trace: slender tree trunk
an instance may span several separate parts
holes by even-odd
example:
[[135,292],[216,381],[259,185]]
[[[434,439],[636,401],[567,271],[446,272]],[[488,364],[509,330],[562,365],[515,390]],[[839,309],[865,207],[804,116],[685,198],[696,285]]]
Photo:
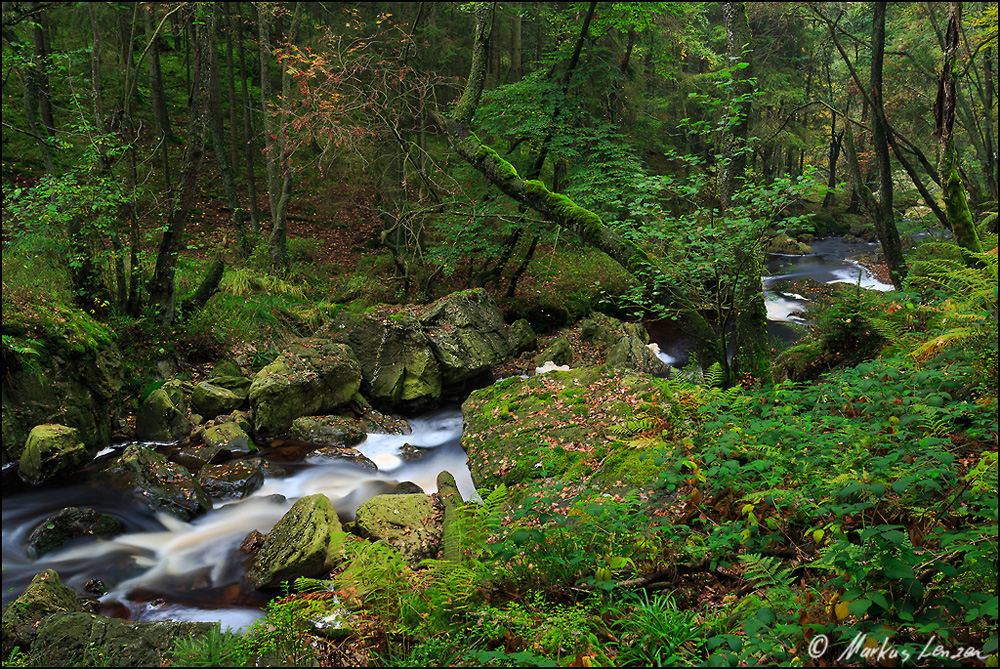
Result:
[[240,142],[237,119],[237,99],[235,91],[235,76],[234,57],[233,36],[235,21],[228,5],[223,5],[227,20],[224,24],[226,33],[226,63],[228,76],[227,80],[230,140],[230,164],[233,172],[234,178],[238,178],[239,168],[239,155],[238,146]]
[[[291,195],[294,175],[290,162],[288,131],[288,112],[282,112],[279,127],[276,154],[281,175],[281,188],[276,205],[269,245],[271,266],[273,270],[282,273],[288,270],[287,245],[287,210]],[[284,106],[290,104],[292,93],[292,84],[291,75],[286,68],[282,68],[282,96]],[[302,2],[296,2],[288,38],[290,42],[295,43],[301,18]]]
[[510,71],[510,82],[518,82],[522,77],[522,19],[520,13],[521,2],[513,2],[510,7],[513,14],[510,53],[511,64]]
[[[753,88],[753,40],[744,2],[724,2],[722,8],[727,38],[727,50],[731,64],[746,63],[746,67],[733,69],[733,93],[739,100],[734,104],[737,117],[730,125],[723,139],[723,158],[719,180],[720,205],[724,216],[743,184],[747,158]],[[762,264],[760,239],[748,240],[748,246],[735,248],[736,269],[735,312],[735,347],[732,368],[726,378],[729,383],[740,381],[745,377],[771,383],[771,354],[767,329],[767,314],[762,291]]]
[[[49,90],[49,79],[48,75],[49,59],[49,51],[45,35],[44,27],[49,21],[47,12],[40,12],[36,21],[31,23],[31,34],[34,64],[36,69],[36,78],[39,112],[46,136],[52,137],[55,130],[55,124]],[[32,6],[36,8],[42,3],[33,1]]]
[[[945,35],[944,61],[939,81],[935,110],[936,130],[940,143],[940,167],[942,194],[946,214],[958,245],[967,251],[974,253],[983,252],[959,173],[957,152],[954,135],[954,127],[957,105],[956,90],[959,38],[962,8],[962,2],[949,2],[949,20]],[[980,261],[967,256],[966,260],[971,265],[977,265]]]
[[873,215],[875,226],[889,270],[891,281],[897,290],[901,289],[907,270],[897,229],[895,223],[895,213],[893,207],[893,186],[888,137],[888,125],[886,121],[883,94],[882,78],[885,37],[886,2],[874,2],[871,73],[872,121],[872,139],[876,160],[879,188],[879,196],[875,203]]
[[[174,322],[176,309],[175,286],[176,263],[183,245],[183,233],[189,211],[195,196],[199,172],[204,155],[204,140],[208,114],[208,50],[210,46],[208,30],[205,24],[191,26],[194,42],[192,69],[193,88],[181,180],[180,192],[172,201],[165,229],[158,249],[156,265],[149,287],[150,298],[157,308],[159,321],[168,327]],[[218,11],[211,5],[204,5],[207,12]]]
[[[238,252],[241,257],[248,257],[252,251],[245,227],[245,213],[240,205],[233,172],[229,160],[229,153],[225,143],[221,119],[221,94],[219,81],[217,49],[213,43],[209,60],[211,71],[209,78],[210,88],[208,99],[210,108],[207,115],[209,130],[216,162],[222,178],[223,188],[231,214],[231,223],[236,236]],[[212,40],[217,36],[213,33]]]
[[[255,140],[256,134],[253,130],[252,110],[247,81],[249,72],[246,61],[246,51],[244,41],[241,33],[236,33],[240,36],[239,43],[240,66],[241,76],[241,91],[243,111],[244,139],[244,155],[247,192],[251,226],[251,235],[255,241],[260,232],[260,224],[261,216],[257,201],[255,162],[256,157]],[[234,26],[237,21],[234,17]]]

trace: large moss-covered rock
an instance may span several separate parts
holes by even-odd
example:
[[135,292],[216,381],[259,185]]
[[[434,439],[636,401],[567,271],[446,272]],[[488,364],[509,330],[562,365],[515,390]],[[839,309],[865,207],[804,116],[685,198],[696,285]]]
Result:
[[152,622],[136,622],[84,613],[59,613],[42,620],[29,658],[35,666],[59,665],[72,658],[91,666],[130,667],[157,667],[166,666],[177,641],[205,635],[217,627],[217,623],[164,621]]
[[75,593],[69,586],[62,584],[56,571],[50,569],[36,575],[23,593],[4,610],[2,617],[2,656],[6,660],[15,647],[19,647],[23,652],[27,652],[36,638],[40,621],[51,614],[63,612],[75,612],[84,610]]
[[36,426],[31,430],[20,458],[19,471],[22,478],[32,484],[38,484],[63,473],[71,473],[89,460],[90,455],[80,438],[79,430],[62,425],[47,424]]
[[191,403],[194,410],[209,419],[219,415],[227,414],[232,411],[240,408],[248,396],[249,388],[249,381],[247,382],[245,391],[242,395],[221,385],[206,381],[197,384],[192,392]]
[[410,564],[415,566],[422,560],[436,556],[441,544],[441,528],[432,499],[425,494],[391,494],[376,496],[362,504],[357,511],[355,529],[360,536],[378,541],[383,541],[397,549]]
[[108,538],[121,534],[124,530],[123,523],[112,516],[87,508],[67,507],[43,520],[31,533],[26,542],[26,553],[29,558],[35,559],[47,553],[60,548],[72,539],[87,536]]
[[435,408],[440,401],[442,388],[441,368],[428,341],[412,314],[404,312],[386,318],[370,315],[341,315],[335,325],[357,356],[363,374],[362,395],[376,407],[387,412],[417,413]]
[[[32,341],[23,354],[9,355],[5,346],[5,377],[2,386],[2,449],[0,453],[0,464],[5,465],[19,458],[31,429],[35,425],[56,421],[79,430],[81,440],[92,455],[109,442],[116,414],[120,406],[119,392],[123,382],[121,353],[113,341],[113,332],[83,312],[67,309],[65,314],[56,314],[65,328],[64,339],[42,342]],[[4,320],[4,337],[18,341],[18,323],[9,318],[5,301]]]
[[219,424],[206,429],[202,435],[202,439],[205,445],[209,447],[222,449],[231,453],[249,453],[257,450],[250,438],[239,424],[234,421]]
[[779,235],[769,239],[766,244],[766,252],[771,254],[792,255],[809,255],[814,253],[813,249],[803,242],[796,240],[784,235]]
[[211,498],[185,468],[178,464],[164,460],[149,447],[132,443],[107,470],[110,484],[126,493],[138,503],[147,505],[152,511],[164,511],[187,521],[211,508]]
[[158,442],[172,442],[177,441],[188,435],[192,427],[188,414],[189,407],[184,385],[181,381],[170,381],[149,394],[138,410],[136,418],[136,436],[141,439]]
[[606,365],[565,371],[555,371],[525,379],[514,377],[472,393],[462,407],[464,422],[462,441],[474,485],[478,489],[492,490],[502,483],[513,486],[535,479],[558,477],[573,481],[612,476],[606,465],[617,450],[631,448],[628,433],[642,430],[642,418],[647,415],[671,415],[676,403],[656,379],[644,374],[614,369]]
[[263,545],[257,553],[247,576],[248,581],[254,588],[277,587],[284,581],[289,581],[299,577],[319,577],[324,575],[334,566],[344,535],[343,531],[334,506],[324,494],[314,494],[297,500],[288,512],[278,521],[267,535]]
[[419,315],[419,321],[441,367],[443,385],[448,387],[475,379],[488,372],[491,367],[509,359],[514,349],[510,332],[504,322],[503,315],[496,303],[485,290],[480,288],[451,294],[432,303]]
[[346,345],[321,338],[296,339],[271,363],[256,374],[250,387],[249,398],[254,418],[254,428],[261,436],[271,436],[286,433],[296,418],[307,415],[328,414],[351,399],[361,386],[361,368],[352,351]]

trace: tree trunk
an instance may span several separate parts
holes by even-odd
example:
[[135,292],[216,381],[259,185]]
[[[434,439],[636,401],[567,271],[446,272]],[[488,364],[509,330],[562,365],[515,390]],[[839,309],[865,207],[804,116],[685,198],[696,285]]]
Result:
[[[983,253],[982,248],[958,170],[958,156],[953,132],[957,106],[956,89],[959,37],[962,7],[962,2],[949,2],[949,19],[945,37],[944,61],[939,81],[935,112],[936,130],[940,143],[940,168],[942,192],[946,215],[950,223],[955,239],[959,246],[971,253]],[[967,255],[966,262],[971,265],[977,265],[981,262]]]
[[248,257],[252,251],[245,227],[245,212],[240,206],[234,175],[229,160],[229,155],[225,142],[221,120],[221,95],[218,71],[218,54],[213,42],[217,33],[213,32],[211,39],[213,43],[209,60],[211,72],[209,78],[210,86],[208,119],[209,129],[216,161],[222,179],[224,191],[231,214],[231,223],[236,236],[237,246],[240,257]]
[[[290,162],[288,132],[288,113],[284,110],[281,115],[276,152],[281,178],[281,188],[276,205],[269,245],[269,253],[272,270],[283,274],[288,269],[287,246],[287,210],[293,183],[293,172]],[[282,67],[282,94],[283,104],[286,108],[291,103],[292,91],[291,73]],[[301,17],[302,2],[296,2],[288,39],[293,44],[296,40]]]
[[251,234],[254,239],[260,234],[260,222],[261,216],[257,201],[257,195],[255,165],[255,141],[256,135],[253,131],[251,104],[247,82],[248,74],[246,59],[246,51],[242,34],[238,33],[240,37],[239,42],[240,67],[241,75],[241,91],[243,111],[244,139],[244,155],[247,190],[251,227]]
[[[208,116],[208,51],[210,47],[209,32],[205,24],[190,26],[194,36],[192,74],[193,87],[182,172],[180,193],[172,200],[165,229],[159,245],[154,273],[149,285],[150,298],[157,309],[159,322],[168,327],[174,323],[176,309],[175,298],[175,277],[177,260],[183,245],[183,233],[189,211],[196,192],[198,177],[204,154],[204,139]],[[211,13],[218,10],[211,5],[206,5],[206,12]]]
[[875,207],[873,214],[876,232],[880,240],[892,283],[897,290],[901,289],[907,270],[895,221],[895,213],[893,207],[893,186],[888,136],[889,131],[884,108],[882,78],[885,37],[886,2],[874,2],[871,70],[872,126],[872,139],[876,160],[880,196],[874,201]]
[[[720,206],[724,217],[743,185],[746,167],[753,91],[753,40],[744,2],[724,2],[722,8],[727,38],[727,49],[732,70],[733,92],[737,99],[732,102],[736,119],[729,124],[723,139],[723,156],[719,180]],[[731,371],[727,369],[727,381],[731,383],[749,378],[768,384],[772,382],[771,365],[771,354],[767,329],[767,314],[762,289],[762,265],[760,239],[750,240],[747,247],[735,249],[736,268],[734,297],[735,321],[735,347]],[[734,67],[744,63],[745,67]]]

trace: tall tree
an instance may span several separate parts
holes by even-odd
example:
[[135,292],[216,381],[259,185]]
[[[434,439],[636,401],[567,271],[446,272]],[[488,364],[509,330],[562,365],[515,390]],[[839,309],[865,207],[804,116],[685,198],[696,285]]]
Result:
[[[193,84],[180,186],[180,190],[171,201],[165,228],[159,246],[153,276],[149,283],[149,295],[157,310],[158,320],[164,325],[172,325],[176,316],[176,290],[175,279],[177,259],[183,246],[183,235],[189,212],[194,199],[204,153],[205,133],[208,121],[209,69],[208,63],[209,55],[208,51],[212,46],[208,25],[202,21],[195,21],[192,13],[186,18],[193,37],[192,80]],[[199,3],[196,11],[209,15],[218,10],[210,3]]]
[[[720,207],[725,218],[743,185],[749,148],[748,144],[755,83],[753,63],[753,39],[744,2],[723,2],[722,10],[727,40],[727,51],[732,88],[733,119],[728,122],[723,138],[723,155],[719,179]],[[732,366],[732,374],[735,379],[747,377],[767,383],[771,382],[771,360],[767,327],[767,313],[762,291],[762,264],[760,240],[750,238],[746,244],[735,249],[737,275],[736,280],[735,349]]]
[[[945,210],[957,243],[966,250],[975,253],[983,253],[958,169],[958,155],[954,133],[957,104],[956,82],[958,75],[959,28],[961,24],[962,2],[949,2],[949,18],[945,36],[945,44],[942,67],[935,106],[936,133],[940,142],[940,165],[942,196],[945,206]],[[975,263],[976,259],[968,258],[968,262]]]

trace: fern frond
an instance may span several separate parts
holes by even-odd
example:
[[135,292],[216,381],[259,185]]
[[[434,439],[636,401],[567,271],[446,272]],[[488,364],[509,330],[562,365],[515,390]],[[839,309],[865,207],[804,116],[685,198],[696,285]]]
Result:
[[715,361],[705,372],[704,377],[704,385],[707,387],[717,387],[721,386],[724,379],[724,376],[721,364]]

